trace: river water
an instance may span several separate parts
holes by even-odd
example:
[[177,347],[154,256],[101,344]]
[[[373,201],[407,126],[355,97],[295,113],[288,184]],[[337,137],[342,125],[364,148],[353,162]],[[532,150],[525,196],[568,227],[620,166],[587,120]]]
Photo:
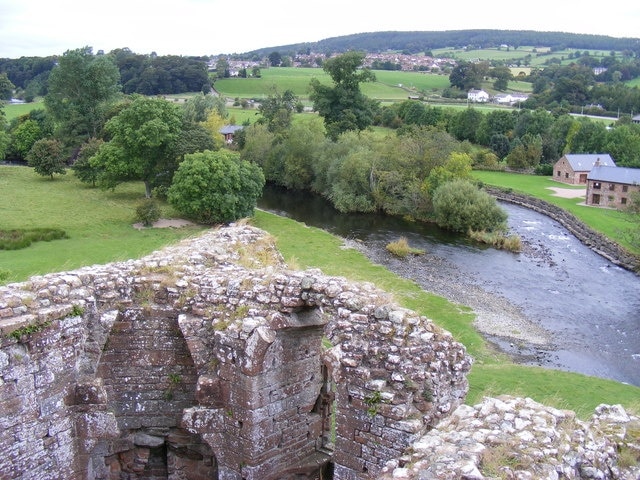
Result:
[[[561,225],[548,217],[530,210],[505,203],[500,205],[507,211],[510,230],[520,236],[525,246],[522,253],[516,254],[485,247],[432,225],[419,224],[388,216],[371,214],[341,214],[323,199],[305,192],[292,192],[267,186],[258,207],[328,231],[363,246],[362,251],[370,258],[402,276],[416,281],[425,289],[472,308],[482,317],[492,318],[495,328],[485,326],[482,333],[489,341],[521,363],[560,369],[607,378],[640,386],[640,277],[616,266],[583,245]],[[428,253],[408,261],[400,261],[387,253],[384,246],[402,236],[406,237],[411,245]],[[545,343],[526,337],[532,332],[547,339]],[[518,338],[517,329],[526,331],[523,338]],[[508,319],[519,319],[514,326]],[[513,328],[514,335],[504,334]]]

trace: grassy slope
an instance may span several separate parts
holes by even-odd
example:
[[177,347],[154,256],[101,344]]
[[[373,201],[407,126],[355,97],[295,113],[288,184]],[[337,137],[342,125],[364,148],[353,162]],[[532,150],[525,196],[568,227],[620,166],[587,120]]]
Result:
[[470,387],[467,403],[474,404],[486,395],[513,394],[530,397],[545,404],[574,410],[582,417],[589,416],[599,403],[620,403],[635,410],[640,409],[640,389],[612,381],[582,375],[539,368],[515,365],[503,356],[491,351],[472,325],[474,316],[466,307],[453,304],[440,297],[424,291],[414,282],[401,278],[378,265],[374,265],[356,250],[341,248],[342,241],[326,232],[294,221],[263,212],[256,212],[254,224],[275,236],[278,246],[288,263],[303,268],[321,268],[326,274],[343,276],[356,281],[369,281],[393,295],[397,302],[428,317],[453,334],[455,338],[463,343],[474,358],[474,366],[469,377]]
[[584,198],[567,199],[553,195],[551,187],[562,188],[577,188],[554,181],[549,177],[502,172],[474,171],[473,176],[488,185],[512,188],[514,192],[519,192],[545,200],[570,212],[590,227],[612,239],[635,253],[640,254],[640,251],[629,242],[628,235],[629,230],[634,226],[629,215],[620,211],[584,206]]
[[[181,238],[199,232],[202,228],[172,229],[151,229],[137,230],[133,228],[136,204],[144,198],[144,186],[140,183],[124,184],[111,193],[88,187],[79,182],[71,172],[63,176],[56,176],[53,180],[35,174],[30,167],[0,166],[0,190],[2,194],[0,206],[0,228],[5,229],[43,227],[57,227],[65,230],[70,239],[36,243],[27,249],[14,251],[0,251],[0,269],[11,272],[7,281],[20,281],[36,274],[73,269],[86,265],[135,258]],[[164,216],[171,216],[173,212],[167,208]]]

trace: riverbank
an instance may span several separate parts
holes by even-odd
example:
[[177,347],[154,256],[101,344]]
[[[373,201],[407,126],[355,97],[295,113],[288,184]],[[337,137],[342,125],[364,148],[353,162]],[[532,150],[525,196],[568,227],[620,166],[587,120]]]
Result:
[[[411,256],[401,259],[391,254],[378,246],[368,245],[360,241],[345,239],[345,246],[356,249],[371,261],[384,267],[402,277],[413,280],[426,291],[443,297],[453,303],[471,308],[475,315],[474,327],[481,333],[486,340],[513,358],[515,362],[548,366],[552,362],[551,353],[555,348],[552,335],[536,322],[527,317],[526,313],[503,296],[489,292],[468,276],[462,275],[458,268],[446,259],[429,253]],[[525,239],[522,253],[541,262],[549,261],[541,251],[533,248]]]
[[545,215],[558,222],[586,246],[614,264],[640,275],[640,256],[633,253],[624,248],[616,242],[591,228],[567,210],[535,197],[521,193],[517,193],[505,188],[485,185],[484,190],[498,200],[527,208]]

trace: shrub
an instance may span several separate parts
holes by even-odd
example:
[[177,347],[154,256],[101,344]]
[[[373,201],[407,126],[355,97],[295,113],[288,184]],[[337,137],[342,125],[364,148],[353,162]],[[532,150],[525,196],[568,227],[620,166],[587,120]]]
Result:
[[168,193],[168,200],[177,210],[187,217],[204,224],[228,223],[252,215],[258,198],[261,196],[265,181],[262,171],[257,165],[241,160],[238,153],[225,150],[207,151],[186,155],[175,174],[173,181]]
[[520,252],[522,248],[522,245],[520,237],[516,235],[506,235],[500,231],[489,232],[483,231],[470,231],[469,236],[475,240],[492,246],[496,248],[514,252]]
[[136,215],[135,220],[143,224],[144,226],[149,227],[160,218],[161,212],[158,204],[155,200],[151,199],[146,199],[140,203],[136,209]]
[[433,199],[434,217],[437,224],[441,227],[453,231],[466,233],[471,230],[492,232],[503,228],[508,215],[497,203],[495,199],[485,192],[479,189],[469,181],[463,180],[453,180],[442,185],[434,192]]

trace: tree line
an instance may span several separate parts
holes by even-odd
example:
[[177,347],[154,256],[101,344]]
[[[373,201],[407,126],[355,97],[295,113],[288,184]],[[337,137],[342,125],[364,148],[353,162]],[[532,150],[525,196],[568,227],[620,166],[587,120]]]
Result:
[[[208,71],[208,57],[188,57],[171,55],[159,56],[155,54],[137,54],[126,48],[114,50],[108,53],[98,52],[97,57],[104,56],[114,63],[118,70],[122,91],[127,94],[137,93],[145,95],[157,95],[199,91],[208,91],[211,87]],[[12,86],[9,90],[12,95],[30,102],[39,96],[46,96],[48,92],[48,82],[49,76],[59,60],[59,56],[47,57],[23,57],[16,59],[0,58],[0,77],[3,73]],[[92,53],[91,47],[84,47],[88,52]]]
[[412,54],[426,52],[434,49],[451,47],[476,49],[497,47],[504,44],[514,47],[544,45],[556,50],[562,50],[568,48],[579,49],[629,51],[640,56],[640,41],[636,38],[619,38],[602,35],[549,32],[483,29],[471,29],[469,30],[427,31],[399,32],[395,31],[362,33],[329,38],[318,41],[264,48],[249,52],[243,55],[248,58],[256,56],[263,57],[274,51],[278,51],[285,55],[293,55],[300,52],[311,51],[327,54],[334,53],[342,53],[353,50],[376,53],[392,50]]

